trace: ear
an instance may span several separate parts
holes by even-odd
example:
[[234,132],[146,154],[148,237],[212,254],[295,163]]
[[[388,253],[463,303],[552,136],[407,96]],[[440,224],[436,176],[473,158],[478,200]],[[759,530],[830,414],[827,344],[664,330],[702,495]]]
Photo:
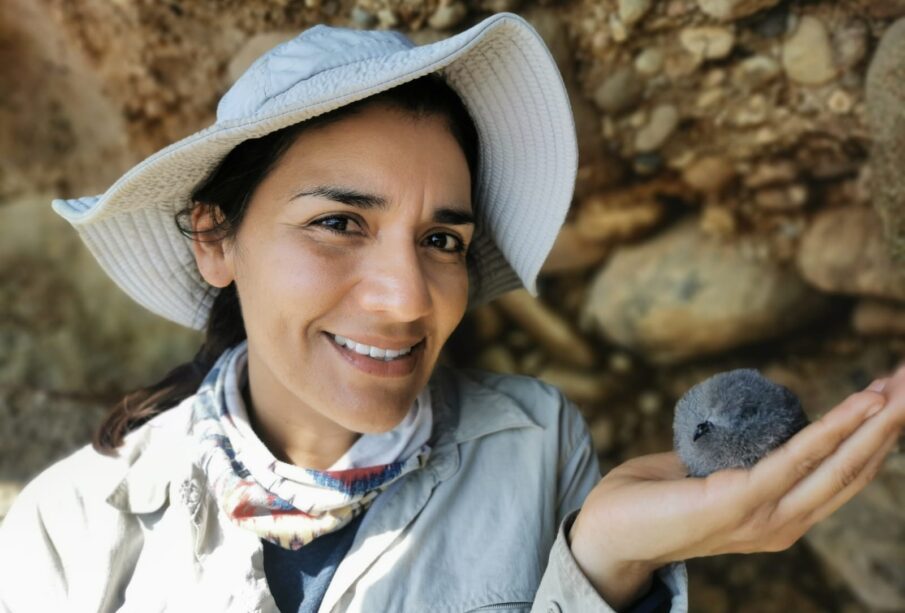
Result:
[[192,242],[192,249],[197,266],[202,276],[210,285],[221,288],[226,286],[234,280],[234,276],[232,268],[232,260],[225,241],[209,230],[215,226],[215,216],[219,211],[218,207],[200,203],[192,211],[191,216],[193,230],[197,233]]

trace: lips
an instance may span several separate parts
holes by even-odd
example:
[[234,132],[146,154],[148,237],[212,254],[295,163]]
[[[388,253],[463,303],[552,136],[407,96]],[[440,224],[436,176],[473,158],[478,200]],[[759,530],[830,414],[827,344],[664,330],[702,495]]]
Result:
[[349,338],[336,334],[333,337],[334,341],[339,345],[354,351],[358,354],[368,356],[374,359],[389,361],[409,353],[417,343],[413,343],[405,346],[399,349],[389,349],[378,346],[368,345]]
[[329,333],[323,333],[324,338],[345,362],[360,371],[371,375],[383,377],[401,377],[411,374],[415,369],[416,364],[421,358],[426,343],[423,339],[414,345],[408,353],[388,360],[384,358],[373,358],[369,355],[364,355],[336,342],[333,335]]

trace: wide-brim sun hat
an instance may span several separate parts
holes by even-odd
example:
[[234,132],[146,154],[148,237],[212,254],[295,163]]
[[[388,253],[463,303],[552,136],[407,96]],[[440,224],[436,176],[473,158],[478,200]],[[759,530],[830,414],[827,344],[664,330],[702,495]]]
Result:
[[75,199],[54,199],[53,210],[71,223],[108,276],[134,300],[156,314],[189,328],[204,329],[216,291],[199,274],[190,243],[173,221],[176,212],[190,205],[192,192],[235,146],[433,72],[439,74],[458,93],[476,125],[479,143],[479,164],[473,182],[479,226],[470,247],[476,255],[469,309],[521,285],[537,296],[536,278],[566,217],[574,187],[578,154],[574,122],[567,92],[554,59],[538,32],[519,15],[500,12],[451,37],[419,47],[398,31],[361,30],[316,24],[257,59],[219,101],[214,124],[160,150],[129,170],[103,194]]

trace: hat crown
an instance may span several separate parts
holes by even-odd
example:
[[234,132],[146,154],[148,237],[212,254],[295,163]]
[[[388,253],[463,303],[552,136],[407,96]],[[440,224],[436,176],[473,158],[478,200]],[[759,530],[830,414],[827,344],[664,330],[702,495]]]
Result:
[[275,47],[261,56],[241,75],[220,100],[217,109],[217,123],[244,119],[278,106],[282,96],[297,86],[343,65],[386,56],[415,47],[414,43],[403,34],[392,30],[378,31],[329,26],[320,24],[309,28],[293,38]]

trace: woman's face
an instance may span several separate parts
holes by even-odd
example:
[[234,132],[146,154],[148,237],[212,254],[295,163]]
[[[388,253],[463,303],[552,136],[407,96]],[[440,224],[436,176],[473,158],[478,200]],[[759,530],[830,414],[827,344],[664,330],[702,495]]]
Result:
[[[235,279],[249,342],[249,378],[256,411],[260,401],[279,405],[292,419],[334,431],[385,432],[398,425],[429,378],[443,345],[465,313],[468,289],[465,251],[473,235],[470,174],[463,152],[440,116],[417,118],[386,106],[370,105],[356,115],[302,133],[255,192],[234,242],[227,242],[211,257],[199,257],[199,266],[210,283],[222,287]],[[409,353],[387,361],[385,350]],[[356,350],[338,344],[338,335],[354,345]]]

